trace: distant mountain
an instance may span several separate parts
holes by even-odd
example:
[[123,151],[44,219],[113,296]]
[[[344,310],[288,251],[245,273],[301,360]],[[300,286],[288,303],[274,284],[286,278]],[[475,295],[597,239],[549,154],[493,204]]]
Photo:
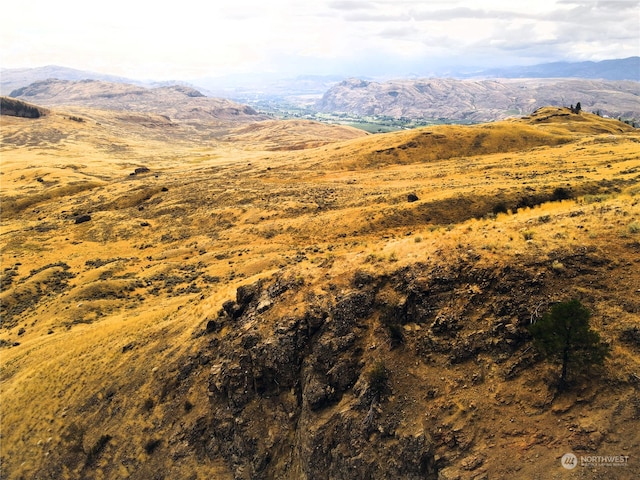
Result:
[[496,78],[572,78],[640,81],[640,57],[636,56],[623,59],[606,60],[598,62],[587,61],[581,62],[557,62],[525,66],[511,67],[482,70],[475,72],[462,72],[452,75],[457,78],[471,78],[475,77]]
[[93,80],[72,81],[51,79],[37,82],[10,92],[11,97],[45,106],[81,106],[105,109],[153,113],[167,116],[172,119],[189,120],[231,120],[238,121],[267,119],[250,107],[224,99],[206,97],[199,91],[189,87],[179,85],[151,88],[124,83],[117,83]]
[[432,79],[398,80],[383,82],[373,82],[356,79],[350,79],[340,83],[328,90],[315,107],[322,112],[341,112],[365,116],[372,115],[416,119],[434,119],[475,122],[491,121],[517,115],[528,114],[544,105],[568,106],[580,102],[585,111],[598,111],[603,115],[633,119],[640,119],[640,83],[629,81],[604,81],[575,79],[479,80]]
[[33,83],[49,79],[55,79],[75,81],[89,79],[120,83],[142,84],[142,82],[122,77],[81,70],[53,65],[33,68],[7,69],[2,69],[0,77],[0,91],[3,95],[7,95],[12,91],[19,88],[27,86]]
[[189,83],[181,81],[166,81],[140,80],[124,77],[52,65],[42,67],[11,69],[0,69],[0,94],[7,95],[12,91],[22,87],[25,87],[33,83],[51,79],[75,81],[86,80],[97,80],[115,83],[125,83],[135,85],[150,87],[168,86],[178,84],[192,87]]

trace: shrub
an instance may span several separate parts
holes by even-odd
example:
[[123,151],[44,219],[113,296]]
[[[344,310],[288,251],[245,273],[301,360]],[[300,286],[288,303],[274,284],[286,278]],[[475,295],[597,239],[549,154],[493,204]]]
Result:
[[102,435],[93,447],[92,447],[87,454],[86,465],[87,466],[94,464],[97,459],[101,454],[104,449],[108,443],[112,438],[110,435]]
[[380,399],[388,389],[389,385],[389,372],[383,361],[377,361],[367,375],[368,385],[368,389],[376,400]]
[[552,199],[553,201],[557,201],[569,199],[572,197],[571,191],[567,189],[562,187],[558,187],[556,188],[555,188],[552,194]]
[[144,447],[145,451],[147,454],[151,454],[160,446],[161,442],[162,441],[158,439],[154,439],[147,442]]
[[142,409],[146,412],[150,411],[154,408],[155,404],[153,399],[149,398],[147,398],[143,404]]
[[493,206],[492,211],[493,214],[496,215],[500,213],[508,213],[508,207],[506,203],[507,202],[501,201],[499,202]]
[[391,349],[395,348],[400,345],[404,344],[404,334],[402,326],[395,323],[390,323],[386,325],[388,330],[390,345]]

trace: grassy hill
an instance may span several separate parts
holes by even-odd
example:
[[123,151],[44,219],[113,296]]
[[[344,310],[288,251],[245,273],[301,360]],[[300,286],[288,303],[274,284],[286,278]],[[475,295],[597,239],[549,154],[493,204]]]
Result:
[[[604,468],[562,469],[561,455],[631,455],[639,446],[637,398],[640,222],[640,133],[621,122],[547,107],[525,118],[475,126],[445,126],[369,136],[340,127],[298,122],[233,126],[177,123],[154,113],[110,112],[79,108],[53,112],[38,121],[2,116],[2,216],[0,243],[2,263],[1,395],[2,421],[2,478],[477,478],[598,478]],[[554,388],[557,370],[541,361],[525,328],[552,303],[578,297],[593,313],[593,326],[612,347],[612,359],[589,376],[572,379],[572,388],[560,396]],[[626,466],[603,473],[631,479],[640,472],[636,458]]]

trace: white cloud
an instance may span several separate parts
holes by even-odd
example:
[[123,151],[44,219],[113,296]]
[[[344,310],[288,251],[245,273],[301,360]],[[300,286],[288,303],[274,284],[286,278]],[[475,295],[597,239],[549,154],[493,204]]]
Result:
[[134,0],[112,0],[108,3],[90,3],[73,0],[31,0],[20,4],[13,2],[3,7],[3,17],[14,21],[4,22],[0,35],[0,64],[10,67],[55,64],[148,78],[183,78],[237,72],[285,70],[289,73],[344,73],[340,69],[362,75],[383,69],[410,69],[443,63],[456,64],[544,62],[565,59],[604,59],[640,55],[640,2],[635,0],[539,0],[535,2],[450,0],[318,0],[309,3],[296,0],[220,0],[208,3],[190,0],[173,3],[152,3]]

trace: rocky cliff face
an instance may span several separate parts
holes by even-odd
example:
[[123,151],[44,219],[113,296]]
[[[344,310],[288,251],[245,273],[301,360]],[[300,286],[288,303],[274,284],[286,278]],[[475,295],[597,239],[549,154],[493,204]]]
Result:
[[501,119],[511,116],[530,113],[543,105],[568,106],[579,101],[585,110],[599,112],[613,117],[640,118],[640,110],[637,105],[637,95],[640,90],[640,84],[632,81],[562,80],[484,80],[480,81],[445,79],[396,80],[379,83],[352,79],[342,82],[329,90],[317,104],[319,110],[325,112],[344,112],[361,115],[374,115],[416,119],[437,119],[459,121],[480,122]]
[[401,432],[398,426],[406,421],[399,412],[385,411],[389,391],[384,371],[380,369],[378,383],[372,382],[369,338],[373,325],[369,320],[376,307],[376,285],[367,285],[346,294],[309,296],[307,308],[298,314],[272,315],[269,310],[303,292],[303,284],[294,280],[279,279],[270,285],[256,284],[238,289],[236,302],[226,302],[218,318],[209,322],[207,329],[212,336],[211,351],[216,351],[208,379],[212,405],[212,416],[202,434],[212,452],[218,451],[233,469],[237,478],[435,478],[434,444],[428,433],[422,429]]
[[[482,267],[472,254],[449,266],[415,265],[381,278],[359,270],[347,285],[327,285],[323,293],[312,293],[303,280],[283,277],[238,288],[236,299],[225,302],[217,317],[209,320],[201,337],[206,345],[197,361],[185,362],[185,377],[206,364],[211,411],[185,437],[204,457],[224,459],[235,478],[350,479],[486,478],[486,438],[506,434],[494,421],[496,414],[510,415],[512,429],[526,428],[529,416],[552,416],[553,388],[546,383],[525,327],[553,295],[555,276],[530,258],[521,267]],[[595,254],[577,251],[561,258],[578,286],[594,281],[592,267],[608,262]],[[521,468],[508,461],[501,466],[491,464],[490,471],[515,472]],[[535,429],[525,435],[537,435],[545,445],[555,432]],[[517,405],[512,405],[515,396],[522,396]]]

